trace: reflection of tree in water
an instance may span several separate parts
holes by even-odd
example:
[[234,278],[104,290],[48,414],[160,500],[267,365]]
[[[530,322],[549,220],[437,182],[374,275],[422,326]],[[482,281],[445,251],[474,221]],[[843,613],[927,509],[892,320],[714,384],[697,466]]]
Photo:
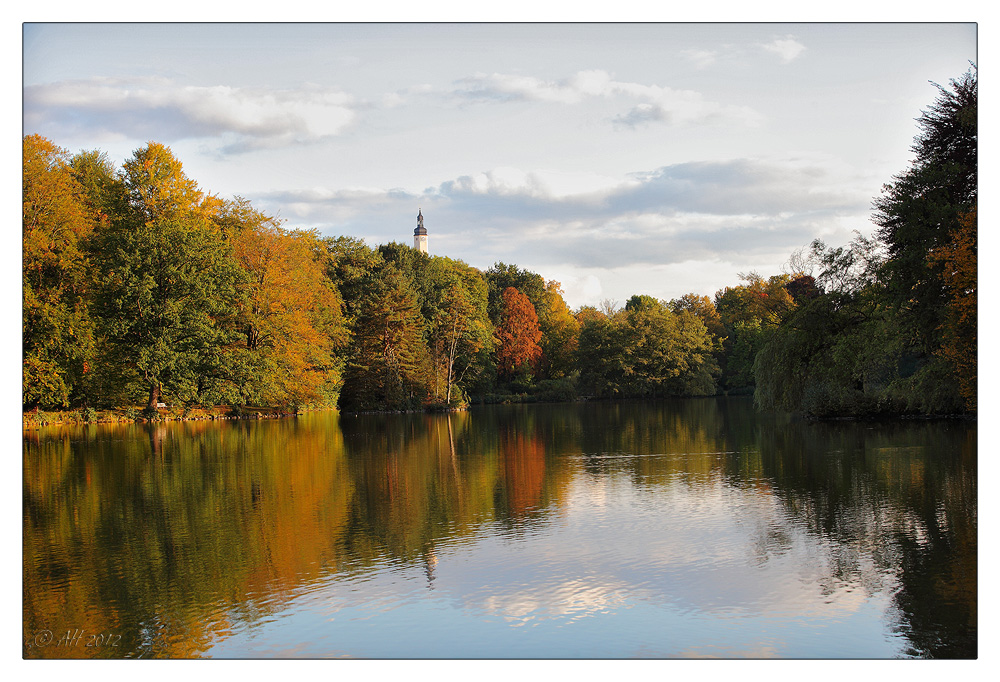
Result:
[[[550,421],[535,420],[530,409],[437,415],[363,415],[342,420],[348,461],[354,486],[348,527],[342,537],[343,554],[366,566],[384,559],[424,563],[428,550],[444,539],[469,535],[486,523],[497,521],[506,524],[541,521],[539,514],[557,500],[565,477],[547,465],[547,451],[553,440]],[[567,436],[557,427],[556,440]]]
[[508,428],[501,431],[500,438],[500,446],[504,462],[503,473],[498,491],[497,506],[513,518],[520,518],[538,510],[545,505],[542,498],[546,468],[546,455],[544,447],[534,433],[527,433],[515,428]]
[[643,485],[707,485],[722,476],[727,486],[775,496],[786,511],[776,516],[762,513],[751,562],[764,563],[787,552],[798,526],[817,537],[823,546],[823,571],[814,577],[824,596],[858,585],[871,594],[892,590],[897,629],[909,642],[908,656],[975,657],[977,600],[976,445],[975,427],[964,422],[842,423],[805,424],[782,416],[757,414],[748,399],[599,404],[585,406],[580,439],[586,471],[593,474],[624,473]]
[[917,656],[974,656],[976,652],[976,429],[966,424],[802,424],[755,414],[748,400],[707,400],[500,407],[450,415],[377,415],[350,417],[307,417],[287,422],[134,426],[76,432],[60,439],[25,438],[24,525],[24,619],[26,631],[59,622],[95,630],[134,627],[133,652],[144,655],[195,656],[217,638],[267,617],[311,581],[401,562],[422,571],[433,589],[441,542],[473,534],[491,522],[518,529],[546,523],[560,506],[574,475],[622,475],[644,487],[713,485],[746,490],[766,505],[750,562],[766,562],[782,555],[803,532],[818,538],[823,549],[822,572],[813,577],[827,595],[859,583],[870,593],[892,588],[897,625]]
[[[829,588],[859,582],[872,592],[888,588],[881,581],[889,574],[898,582],[893,598],[897,631],[909,641],[908,656],[974,658],[977,653],[977,591],[976,452],[975,428],[965,424],[919,423],[885,424],[795,424],[761,429],[756,442],[757,475],[775,481],[775,491],[790,512],[830,546]],[[746,481],[745,470],[731,473],[735,481]]]
[[[288,422],[212,424],[193,422],[172,425],[84,427],[25,445],[23,550],[25,630],[62,627],[122,634],[119,648],[88,651],[60,648],[28,651],[29,656],[196,656],[222,633],[267,616],[300,585],[337,566],[336,529],[343,526],[350,489],[343,468],[342,446],[337,430],[310,427],[305,419]],[[52,576],[52,567],[61,567],[59,576]]]

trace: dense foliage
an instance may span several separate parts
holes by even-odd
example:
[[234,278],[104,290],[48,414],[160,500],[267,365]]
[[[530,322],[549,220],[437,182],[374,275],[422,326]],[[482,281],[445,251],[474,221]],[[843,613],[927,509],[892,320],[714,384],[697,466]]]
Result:
[[951,90],[937,85],[939,97],[917,120],[920,130],[912,150],[916,156],[910,168],[895,177],[875,201],[873,221],[879,227],[873,239],[858,237],[847,247],[829,248],[817,240],[808,259],[819,270],[818,289],[775,328],[760,350],[754,365],[757,403],[762,407],[795,410],[817,417],[912,413],[921,414],[950,414],[976,410],[977,298],[977,74],[974,66],[960,79],[951,81]]
[[975,68],[945,89],[920,119],[913,166],[894,178],[874,204],[877,234],[834,249],[817,240],[807,253],[793,254],[787,273],[766,277],[752,271],[710,297],[691,294],[666,302],[638,293],[621,308],[614,301],[570,311],[559,283],[502,261],[484,272],[447,257],[430,256],[397,242],[371,248],[358,239],[287,229],[240,197],[227,202],[202,191],[166,146],[150,141],[117,170],[99,150],[70,155],[39,135],[23,139],[23,400],[25,408],[144,406],[152,416],[158,404],[258,406],[338,405],[347,411],[445,408],[473,401],[565,400],[579,397],[662,397],[754,392],[758,405],[822,417],[887,413],[951,413],[976,410],[977,82]]

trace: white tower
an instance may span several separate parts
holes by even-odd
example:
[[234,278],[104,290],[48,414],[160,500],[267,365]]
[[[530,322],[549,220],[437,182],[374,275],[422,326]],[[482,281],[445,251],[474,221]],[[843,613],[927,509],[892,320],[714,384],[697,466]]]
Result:
[[420,209],[418,209],[417,226],[414,231],[414,248],[425,254],[428,254],[428,242],[427,231],[423,224],[423,217]]

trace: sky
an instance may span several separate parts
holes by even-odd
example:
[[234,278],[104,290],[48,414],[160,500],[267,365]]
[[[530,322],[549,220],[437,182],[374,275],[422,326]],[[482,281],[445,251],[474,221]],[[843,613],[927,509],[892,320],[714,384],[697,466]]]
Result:
[[482,23],[170,24],[30,23],[23,25],[23,134],[41,134],[68,151],[101,149],[117,167],[149,140],[168,145],[201,189],[224,198],[243,197],[290,228],[361,238],[371,246],[394,241],[411,244],[418,210],[424,215],[431,254],[456,258],[484,271],[497,262],[512,263],[561,283],[571,308],[612,300],[621,305],[634,293],[669,299],[688,293],[707,295],[740,283],[740,273],[780,274],[793,253],[818,238],[835,247],[872,232],[871,205],[883,185],[908,166],[918,116],[938,95],[931,81],[945,85],[978,60],[975,23]]

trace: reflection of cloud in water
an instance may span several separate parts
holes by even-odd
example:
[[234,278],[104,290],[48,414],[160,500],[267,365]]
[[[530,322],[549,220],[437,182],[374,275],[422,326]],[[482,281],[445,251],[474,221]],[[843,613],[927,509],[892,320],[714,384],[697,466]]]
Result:
[[528,590],[515,593],[488,596],[481,607],[490,615],[499,615],[514,626],[526,625],[529,621],[553,618],[564,618],[574,620],[600,613],[609,613],[627,605],[630,586],[623,583],[616,584],[602,583],[591,577],[587,577],[556,583],[542,583],[534,585]]
[[[543,580],[533,581],[531,589],[511,591],[511,584],[484,586],[465,595],[464,602],[520,625],[533,620],[560,617],[580,618],[645,602],[682,611],[734,618],[845,617],[873,601],[889,600],[889,590],[882,569],[862,546],[847,546],[817,535],[788,511],[780,499],[767,491],[767,486],[733,487],[716,474],[675,475],[646,491],[619,476],[576,476],[564,501],[565,520],[543,542],[515,547],[511,560],[550,574]],[[705,655],[751,655],[743,651]],[[758,655],[771,655],[765,646]]]

